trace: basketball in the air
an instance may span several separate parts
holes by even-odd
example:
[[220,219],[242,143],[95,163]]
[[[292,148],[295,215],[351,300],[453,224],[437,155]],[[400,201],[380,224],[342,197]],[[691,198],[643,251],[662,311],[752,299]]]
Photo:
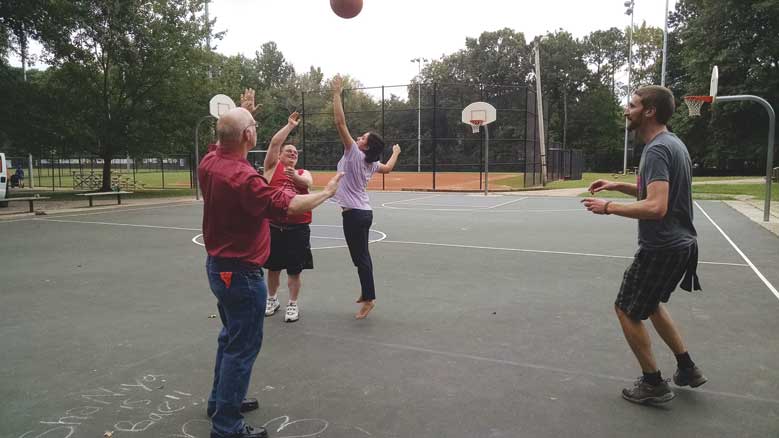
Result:
[[352,18],[358,15],[362,8],[363,4],[363,0],[330,0],[330,4],[331,8],[339,17],[347,19]]

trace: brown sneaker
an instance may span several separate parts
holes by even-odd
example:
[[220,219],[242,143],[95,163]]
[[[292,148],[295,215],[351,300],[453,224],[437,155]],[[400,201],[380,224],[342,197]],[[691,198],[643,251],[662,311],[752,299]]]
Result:
[[674,383],[678,386],[689,386],[693,388],[698,387],[707,382],[707,378],[703,374],[701,369],[697,365],[690,368],[678,368],[674,374],[673,379]]
[[671,401],[676,395],[665,380],[657,385],[651,385],[645,381],[643,376],[636,380],[633,388],[626,388],[622,390],[622,397],[631,402],[641,404],[661,404]]

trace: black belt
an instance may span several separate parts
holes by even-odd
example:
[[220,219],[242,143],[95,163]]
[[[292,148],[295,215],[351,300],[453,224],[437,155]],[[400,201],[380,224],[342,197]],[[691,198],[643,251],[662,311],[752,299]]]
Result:
[[281,231],[292,230],[303,228],[310,225],[308,223],[304,224],[280,224],[270,223],[270,227],[277,229]]

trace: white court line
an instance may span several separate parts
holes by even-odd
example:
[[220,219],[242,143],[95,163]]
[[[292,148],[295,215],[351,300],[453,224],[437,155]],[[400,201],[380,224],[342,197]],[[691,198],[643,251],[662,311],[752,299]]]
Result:
[[[386,233],[372,228],[368,231],[380,234],[380,238],[373,240],[369,240],[369,244],[380,242],[386,239],[387,237]],[[310,248],[313,250],[345,248],[348,246],[346,245],[335,245],[337,246],[315,247]],[[204,244],[197,240],[202,237],[202,234],[198,234],[191,239],[192,242],[200,246],[204,246]],[[343,238],[311,236],[311,238],[325,239],[336,240],[344,240]],[[339,228],[342,226],[332,225],[311,225],[311,227],[335,227]]]
[[[461,204],[438,204],[428,203],[406,202],[409,200],[399,201],[395,201],[393,202],[403,204],[408,203],[411,205],[406,209],[415,209],[414,206],[421,206],[444,207],[462,207],[459,209],[466,209],[475,211],[493,209],[516,202],[526,199],[528,197],[522,197],[517,199],[496,205],[488,206],[476,206],[472,207],[468,206],[464,206]],[[402,207],[394,207],[397,209],[402,209]],[[440,210],[438,209],[431,209],[434,210]],[[513,211],[519,211],[518,209]]]
[[438,195],[440,194],[432,194],[434,195],[429,195],[421,197],[407,199],[401,200],[393,201],[382,203],[382,206],[385,206],[389,204],[400,203],[405,203],[411,201],[426,199],[427,199],[440,196]]
[[[131,206],[107,209],[88,213],[68,214],[57,214],[56,211],[52,211],[49,215],[57,218],[76,217],[105,214],[137,211],[175,207],[197,203],[197,201],[178,201],[169,203],[161,205],[134,208]],[[27,218],[10,220],[0,220],[0,223],[20,222],[24,221],[47,220],[36,217],[31,217]]]
[[492,209],[507,205],[526,199],[528,198],[526,197],[520,197],[520,198],[509,201],[493,206],[489,207],[489,209]]
[[163,226],[147,225],[137,224],[115,223],[108,222],[86,221],[65,220],[51,219],[35,219],[35,221],[82,224],[101,225],[116,226],[135,227],[139,228],[162,229],[176,230],[189,231],[201,231],[201,228],[189,228],[179,227]]
[[[467,245],[424,242],[408,241],[404,241],[384,240],[383,243],[413,245],[432,246],[471,249],[478,249],[500,251],[519,252],[534,253],[564,255],[609,258],[624,259],[633,259],[633,256],[627,256],[587,253],[529,249],[498,247],[479,246]],[[700,261],[699,264],[705,264],[731,266],[745,267],[749,265],[743,264],[720,262],[712,262]]]
[[722,229],[716,223],[699,204],[696,200],[695,204],[698,208],[733,247],[736,251],[747,263],[747,264],[764,283],[770,291],[774,294],[777,299],[779,299],[779,292],[763,275],[751,261]]
[[[407,207],[396,205],[390,206],[382,205],[382,208],[397,210],[428,211],[441,212],[486,212],[495,213],[518,212],[542,213],[547,212],[569,212],[573,211],[578,212],[584,212],[589,213],[585,208],[562,209],[494,209],[494,207],[479,207],[457,208],[425,208]],[[410,205],[449,206],[444,204],[421,204],[414,203]]]
[[[411,207],[408,208],[413,209],[413,206],[424,206],[445,207],[463,207],[463,205],[461,204],[442,204],[424,203],[420,203],[414,202],[409,204]],[[467,208],[472,208],[475,210],[481,210],[491,208],[493,207],[488,207],[484,206],[486,207],[469,207]]]

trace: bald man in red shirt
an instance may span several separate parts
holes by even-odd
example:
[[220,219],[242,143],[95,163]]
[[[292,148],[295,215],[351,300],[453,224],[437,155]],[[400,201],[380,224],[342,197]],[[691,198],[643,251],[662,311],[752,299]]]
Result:
[[321,192],[304,195],[298,195],[271,187],[246,159],[249,151],[256,145],[256,122],[246,108],[235,108],[220,117],[217,123],[218,147],[203,158],[198,169],[198,175],[204,198],[203,233],[207,256],[206,270],[210,287],[218,302],[218,310],[223,326],[219,335],[213,386],[208,401],[208,413],[212,421],[211,438],[263,438],[268,436],[264,428],[251,426],[245,423],[241,412],[242,403],[247,393],[253,364],[261,348],[267,291],[261,267],[267,260],[270,250],[269,220],[309,212],[335,194],[342,174],[336,175]]

